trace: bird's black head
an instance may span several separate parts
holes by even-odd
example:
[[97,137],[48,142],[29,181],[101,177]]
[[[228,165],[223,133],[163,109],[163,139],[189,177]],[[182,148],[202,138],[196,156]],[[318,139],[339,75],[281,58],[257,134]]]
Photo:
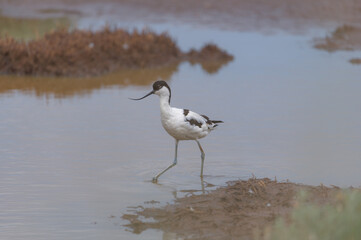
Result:
[[154,82],[153,85],[153,93],[159,95],[160,95],[163,88],[163,87],[168,89],[169,93],[169,98],[168,102],[170,103],[171,95],[171,90],[167,83],[165,81],[161,80]]
[[160,80],[153,83],[153,90],[149,93],[143,97],[138,99],[132,99],[131,97],[131,100],[140,100],[152,94],[161,95],[169,95],[168,103],[169,102],[170,104],[171,94],[171,90],[167,83],[165,81],[161,80]]
[[166,82],[162,80],[160,80],[153,83],[153,91],[155,92],[159,90],[163,87],[164,87],[168,88],[169,92],[171,92],[170,88]]

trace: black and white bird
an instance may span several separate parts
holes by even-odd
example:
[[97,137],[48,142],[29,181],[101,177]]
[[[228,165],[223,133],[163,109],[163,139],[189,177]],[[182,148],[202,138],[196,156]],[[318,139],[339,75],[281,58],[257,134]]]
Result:
[[183,109],[175,108],[170,106],[171,94],[171,89],[165,81],[160,80],[153,83],[153,90],[143,97],[137,99],[129,98],[132,100],[140,100],[145,98],[153,94],[160,96],[160,101],[161,121],[164,128],[175,140],[175,155],[173,163],[164,170],[159,173],[153,178],[153,182],[157,182],[158,178],[164,173],[171,168],[177,164],[177,155],[178,145],[179,141],[184,140],[192,140],[196,141],[201,152],[201,171],[200,175],[203,179],[203,169],[205,154],[199,141],[198,140],[205,137],[213,130],[214,130],[218,123],[223,123],[223,121],[215,120],[210,120],[207,116],[198,114],[187,109]]

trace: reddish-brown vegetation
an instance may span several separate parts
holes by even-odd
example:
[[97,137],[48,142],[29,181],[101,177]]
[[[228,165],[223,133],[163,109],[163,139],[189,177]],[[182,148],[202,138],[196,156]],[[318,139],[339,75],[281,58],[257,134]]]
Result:
[[27,42],[19,41],[9,37],[0,39],[0,73],[7,74],[36,75],[75,76],[90,76],[103,74],[121,68],[141,68],[167,65],[178,61],[187,60],[193,60],[196,62],[202,62],[203,60],[215,62],[228,62],[234,58],[214,45],[207,45],[199,52],[193,50],[188,53],[183,53],[176,44],[174,40],[166,33],[159,34],[146,30],[140,32],[136,30],[131,32],[120,29],[114,29],[106,28],[97,32],[78,30],[69,31],[65,29],[61,29],[47,34],[41,38]]

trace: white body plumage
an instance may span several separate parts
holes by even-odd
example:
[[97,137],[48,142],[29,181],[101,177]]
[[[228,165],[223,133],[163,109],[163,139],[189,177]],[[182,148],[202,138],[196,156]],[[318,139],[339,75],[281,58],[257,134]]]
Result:
[[[189,111],[186,117],[184,114],[184,109],[179,109],[170,107],[165,109],[161,107],[161,121],[164,128],[171,136],[178,140],[194,140],[203,138],[208,135],[209,132],[214,129],[215,123],[207,124],[206,119],[200,115],[194,112]],[[192,126],[191,122],[192,120],[196,121],[200,126],[193,124]]]
[[[170,107],[170,108],[166,110],[161,108],[161,121],[164,128],[171,136],[178,140],[193,140],[200,139],[208,135],[211,129],[206,123],[203,117],[196,113],[190,111],[186,117],[183,113],[185,111],[182,109],[174,108]],[[195,125],[191,125],[189,121],[190,119],[194,119],[200,123],[201,123],[201,128]]]

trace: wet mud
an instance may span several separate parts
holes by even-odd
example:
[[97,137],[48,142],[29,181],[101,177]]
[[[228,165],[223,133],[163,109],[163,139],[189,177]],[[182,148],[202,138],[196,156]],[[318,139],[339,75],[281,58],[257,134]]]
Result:
[[208,44],[198,51],[192,49],[189,53],[182,52],[171,37],[166,33],[158,34],[148,30],[139,31],[135,30],[131,32],[120,29],[111,29],[107,27],[104,29],[96,32],[80,30],[69,31],[66,29],[60,29],[47,34],[43,37],[28,42],[18,41],[11,37],[7,37],[0,39],[0,73],[5,74],[31,75],[44,76],[96,76],[114,71],[118,69],[136,69],[154,67],[159,67],[186,61],[192,61],[192,63],[205,63],[203,68],[212,73],[216,71],[223,65],[234,59],[233,56],[214,45]]
[[279,182],[265,178],[261,179],[252,178],[246,181],[239,181],[229,182],[226,187],[222,187],[204,194],[198,195],[191,192],[186,196],[175,200],[175,203],[167,205],[163,207],[139,207],[135,210],[129,210],[129,213],[123,215],[122,218],[130,222],[125,226],[132,232],[138,234],[148,229],[157,229],[161,230],[166,234],[172,234],[183,239],[252,239],[256,236],[262,235],[265,227],[273,223],[277,217],[286,217],[298,201],[298,192],[304,190],[309,193],[307,201],[318,204],[332,203],[333,196],[340,190],[338,187],[312,186],[305,185],[288,182]]

